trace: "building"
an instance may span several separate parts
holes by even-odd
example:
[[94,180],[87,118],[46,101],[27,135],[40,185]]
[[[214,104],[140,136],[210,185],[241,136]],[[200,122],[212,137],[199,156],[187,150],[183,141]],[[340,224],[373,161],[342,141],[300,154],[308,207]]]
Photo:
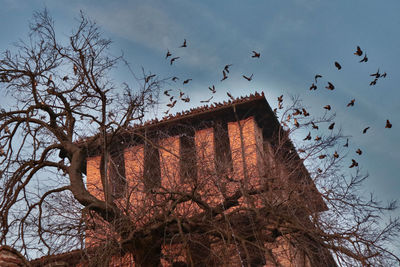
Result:
[[[257,94],[231,101],[198,108],[133,127],[115,138],[107,161],[108,183],[100,180],[101,157],[96,149],[88,151],[87,166],[87,190],[100,199],[110,196],[133,220],[139,230],[160,223],[165,225],[164,231],[159,234],[159,240],[143,252],[152,256],[141,256],[143,266],[152,266],[151,261],[166,266],[337,266],[328,250],[321,247],[311,239],[297,237],[297,232],[286,226],[289,222],[297,227],[313,228],[308,215],[323,211],[327,208],[285,131],[281,127],[263,94]],[[86,248],[94,250],[118,239],[107,226],[98,219],[86,214],[88,229],[86,235]],[[119,256],[114,251],[109,266],[133,266],[138,257],[129,253]],[[85,266],[86,257],[79,266]],[[47,256],[46,263],[51,262]]]

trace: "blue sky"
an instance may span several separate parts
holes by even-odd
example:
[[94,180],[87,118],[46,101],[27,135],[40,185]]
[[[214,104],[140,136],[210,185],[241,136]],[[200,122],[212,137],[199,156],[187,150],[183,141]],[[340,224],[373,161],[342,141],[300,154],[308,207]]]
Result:
[[[320,0],[210,1],[189,1],[185,0],[159,1],[44,1],[0,0],[0,50],[11,48],[13,42],[26,37],[29,22],[33,12],[47,7],[53,17],[61,37],[67,36],[81,9],[101,26],[105,35],[114,40],[112,53],[118,55],[123,51],[127,60],[131,63],[134,71],[140,73],[141,67],[162,77],[176,76],[194,79],[183,89],[191,96],[191,103],[176,105],[175,112],[200,105],[200,101],[209,98],[208,86],[215,84],[217,91],[212,101],[227,100],[226,91],[230,92],[236,97],[263,90],[272,107],[277,107],[276,97],[280,95],[299,95],[312,112],[323,112],[322,106],[330,104],[337,115],[337,125],[341,126],[344,134],[352,136],[351,142],[354,147],[360,147],[364,152],[362,156],[357,156],[362,170],[371,174],[364,191],[374,191],[381,200],[400,199],[399,155],[400,103],[400,70],[398,66],[400,59],[400,2],[396,0],[378,1],[362,0],[324,1]],[[337,88],[333,91],[328,91],[321,86],[315,91],[308,91],[316,73],[324,75],[322,82],[332,81]],[[386,79],[380,79],[376,86],[369,86],[370,74],[378,70],[389,73]],[[367,54],[370,60],[364,64],[359,63],[360,58],[353,54],[358,44]],[[134,85],[134,79],[126,71],[114,72],[115,80],[126,80]],[[172,66],[164,59],[167,49],[181,58]],[[222,69],[227,64],[233,64],[229,78],[221,84]],[[261,59],[251,59],[252,50],[260,51]],[[356,99],[355,106],[349,111],[346,105],[352,98]],[[251,83],[243,79],[242,74],[248,75],[255,74]],[[384,128],[387,118],[392,122],[393,128],[389,130]],[[339,71],[333,66],[336,60],[344,67]],[[178,48],[182,43],[187,38],[188,48]],[[365,136],[360,132],[367,126],[371,127]],[[177,87],[171,83],[166,89]]]

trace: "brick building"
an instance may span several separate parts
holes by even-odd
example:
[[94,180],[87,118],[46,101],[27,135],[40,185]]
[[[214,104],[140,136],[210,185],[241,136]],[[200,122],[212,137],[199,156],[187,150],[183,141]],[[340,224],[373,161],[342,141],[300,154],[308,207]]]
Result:
[[[100,180],[100,166],[101,158],[97,149],[89,151],[87,161],[87,190],[100,199],[104,199],[107,191],[123,210],[131,217],[138,229],[148,227],[160,221],[166,225],[164,232],[160,234],[160,242],[155,245],[162,266],[337,266],[329,252],[311,241],[300,244],[293,233],[283,231],[286,218],[303,227],[313,227],[308,218],[310,214],[326,210],[326,206],[292,144],[281,127],[263,94],[257,94],[251,96],[198,108],[133,127],[115,139],[107,161],[108,184]],[[86,247],[94,249],[113,239],[117,239],[109,228],[97,220],[88,218],[89,228],[86,233]],[[134,266],[135,256],[128,253],[121,257],[115,255],[109,266]],[[51,256],[41,260],[51,263]],[[85,258],[79,266],[84,266]]]

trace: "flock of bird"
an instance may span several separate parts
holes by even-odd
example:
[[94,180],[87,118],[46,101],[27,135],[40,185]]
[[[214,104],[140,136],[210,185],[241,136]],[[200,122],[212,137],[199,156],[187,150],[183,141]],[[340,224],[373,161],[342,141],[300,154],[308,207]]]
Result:
[[[305,108],[295,110],[294,114],[289,114],[286,120],[288,123],[293,117],[293,124],[297,127],[301,126],[295,116],[302,115],[306,117],[310,115]],[[173,90],[171,89],[163,91],[165,96],[169,97],[169,103],[165,104],[169,109],[163,113],[168,114],[172,108],[177,104],[177,98],[169,93]],[[375,78],[370,82],[370,86],[375,86],[379,79],[384,78],[387,76],[386,72],[382,73],[381,74],[379,68],[376,73],[370,74],[370,76]],[[367,55],[358,45],[354,54],[359,57],[364,57],[358,62],[363,63],[369,62]],[[226,64],[222,70],[222,77],[220,81],[222,82],[228,78],[232,64]],[[165,58],[172,66],[180,57],[178,56],[174,56],[168,49]],[[314,80],[309,89],[314,90],[318,90],[318,82],[323,76],[319,74],[314,75]],[[190,98],[183,92],[179,88],[179,99],[184,102],[190,102]],[[283,109],[283,95],[278,97],[278,107],[273,110],[276,115],[278,109]],[[328,90],[332,91],[336,88],[332,82],[328,81],[325,87]],[[247,75],[243,74],[242,77],[249,82],[253,80],[254,74]],[[251,58],[260,58],[261,53],[252,50]],[[208,87],[208,88],[212,94],[216,94],[216,89],[215,85],[213,85]],[[302,141],[307,141],[312,140],[311,133],[310,131]],[[353,159],[349,168],[358,167],[358,162]],[[179,48],[184,48],[189,47],[186,38]],[[339,71],[343,68],[339,62],[335,61],[334,65]],[[199,101],[201,103],[208,103],[214,98],[212,96],[207,99]],[[355,103],[355,99],[351,99],[347,106],[348,107],[353,107]],[[313,122],[311,122],[312,129],[318,130],[320,127]],[[386,120],[385,128],[391,128],[392,126],[389,120]],[[146,77],[145,82],[149,82],[155,75],[154,74]],[[335,122],[332,122],[328,127],[329,130],[333,130],[335,126]],[[333,108],[328,104],[323,107],[325,110],[329,111]],[[189,78],[184,80],[182,84],[185,85],[193,80]],[[361,130],[364,135],[370,128],[369,126]],[[170,79],[174,82],[178,82],[179,78],[175,76]],[[227,91],[227,96],[232,100],[236,99]],[[358,148],[355,152],[359,155],[362,155],[362,150]],[[321,141],[321,136],[315,136],[314,141]],[[339,155],[336,150],[333,155],[334,158],[339,158]],[[319,159],[324,159],[327,155],[323,154],[318,156]],[[346,144],[342,145],[347,148],[350,140],[347,139]],[[305,151],[299,148],[299,153],[304,153]],[[282,124],[287,127],[287,125],[283,120]],[[319,168],[318,172],[322,172]]]
[[[374,80],[370,82],[370,86],[374,86],[380,78],[386,78],[387,74],[386,72],[381,74],[379,68],[376,73],[370,74],[371,77],[374,77]],[[358,45],[354,54],[359,57],[364,56],[359,62],[364,63],[368,61],[367,54],[363,52],[361,48]],[[316,74],[314,77],[314,81],[311,85],[309,89],[313,91],[313,90],[317,90],[318,79],[322,78],[322,75]],[[335,86],[330,82],[328,81],[325,88],[329,90],[334,90]],[[283,94],[278,99],[278,108],[282,110]],[[351,164],[349,168],[357,167],[358,163],[355,159],[351,159]],[[337,70],[341,70],[342,68],[341,64],[335,60],[334,65],[337,69]],[[312,139],[310,131],[302,141],[308,141]],[[355,103],[355,99],[352,99],[347,105],[347,107],[353,107]],[[392,128],[392,125],[389,120],[386,120],[385,128]],[[330,111],[332,106],[328,105],[323,106],[324,110]],[[312,128],[317,130],[320,128],[313,122],[311,122]],[[295,117],[293,123],[296,127],[300,126],[297,119]],[[329,130],[333,130],[335,125],[334,121],[328,127]],[[370,128],[369,126],[363,129],[362,132],[365,135]],[[362,155],[362,151],[359,147],[355,152],[359,155]],[[319,159],[323,159],[328,155],[323,154],[318,156]],[[348,148],[349,142],[348,138],[343,146]],[[338,158],[339,155],[336,150],[333,155],[334,158]],[[315,141],[321,140],[320,136],[316,136]],[[296,111],[292,115],[299,115],[302,114]],[[299,153],[305,153],[305,150],[301,149],[300,148]],[[286,121],[290,121],[291,115],[289,115]],[[318,168],[318,172],[322,172],[322,170]],[[303,113],[307,112],[303,108]],[[276,109],[274,111],[276,114]]]
[[[178,99],[169,93],[173,90],[169,89],[170,90],[165,90],[163,94],[169,98],[169,102],[165,105],[169,108],[163,113],[167,115],[170,111],[176,104]],[[168,48],[165,56],[165,60],[169,60],[169,64],[172,65],[181,57],[172,54]],[[223,67],[222,74],[221,82],[228,79],[228,75],[230,71],[232,64],[228,64]],[[179,100],[186,102],[190,102],[190,97],[183,92],[179,88]],[[261,53],[256,51],[252,51],[251,58],[260,58]],[[144,79],[145,83],[148,83],[156,76],[153,74],[145,77]],[[254,74],[250,75],[242,75],[242,77],[248,81],[252,81]],[[188,48],[188,43],[185,38],[183,42],[178,48]],[[212,94],[216,94],[216,89],[215,85],[213,85],[208,87],[208,88]],[[209,103],[213,99],[213,95],[207,99],[199,101],[201,103]],[[193,80],[189,78],[183,81],[182,85],[186,85]],[[170,79],[175,83],[180,79],[175,76]],[[227,93],[228,97],[233,100],[235,99],[228,91]]]

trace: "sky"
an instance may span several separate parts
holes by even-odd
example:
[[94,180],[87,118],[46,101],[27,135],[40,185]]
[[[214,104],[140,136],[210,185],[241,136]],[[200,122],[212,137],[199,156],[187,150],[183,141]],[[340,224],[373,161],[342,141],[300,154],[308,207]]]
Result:
[[[135,73],[140,73],[142,68],[161,77],[180,76],[180,87],[192,98],[190,103],[179,103],[172,112],[180,111],[200,105],[200,101],[210,97],[208,86],[215,85],[217,91],[212,101],[228,100],[227,91],[236,97],[247,95],[256,91],[265,93],[267,100],[273,108],[277,106],[277,97],[283,94],[286,100],[291,95],[299,96],[311,113],[323,112],[322,107],[329,104],[337,115],[336,123],[342,128],[343,134],[351,136],[351,148],[362,148],[363,156],[356,156],[362,170],[371,176],[365,185],[365,192],[373,191],[383,202],[400,198],[400,177],[399,173],[400,151],[400,89],[400,70],[398,66],[400,59],[400,2],[396,0],[377,1],[365,0],[346,0],[328,1],[316,0],[214,1],[174,0],[124,1],[120,0],[110,1],[97,0],[87,1],[0,0],[0,51],[11,48],[14,42],[27,36],[29,22],[34,12],[47,8],[54,19],[57,31],[62,38],[69,34],[81,10],[98,23],[104,35],[113,40],[112,53],[116,55],[123,53]],[[124,80],[135,85],[135,80],[127,71],[119,70],[113,73],[116,80]],[[370,86],[371,75],[379,69],[382,73],[387,71],[387,78],[379,80],[375,86]],[[361,58],[353,54],[358,46],[368,54],[368,63],[358,63]],[[315,91],[308,90],[317,73],[323,75]],[[223,66],[232,64],[228,79],[221,82]],[[171,66],[165,55],[167,50],[180,58]],[[328,80],[335,84],[335,91],[324,89]],[[259,59],[251,58],[253,50],[262,53]],[[352,99],[356,99],[355,106],[350,109],[345,106]],[[393,125],[392,129],[384,129],[387,118]],[[189,78],[193,80],[183,88],[181,81]],[[252,75],[252,82],[243,79],[242,75]],[[340,71],[335,68],[335,60],[343,66]],[[177,88],[177,84],[171,83],[164,89]],[[185,38],[187,42],[187,48],[179,48]],[[365,135],[361,133],[366,126],[371,127]],[[163,110],[156,111],[160,117]],[[399,211],[392,215],[400,215]]]

